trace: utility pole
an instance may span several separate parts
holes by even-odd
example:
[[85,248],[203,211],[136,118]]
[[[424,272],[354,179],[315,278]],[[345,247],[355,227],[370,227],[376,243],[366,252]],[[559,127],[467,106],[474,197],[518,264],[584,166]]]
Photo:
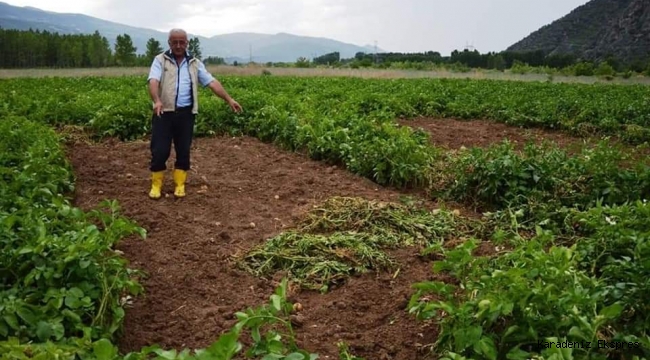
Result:
[[374,40],[374,52],[375,64],[379,63],[378,62],[377,45],[377,40]]

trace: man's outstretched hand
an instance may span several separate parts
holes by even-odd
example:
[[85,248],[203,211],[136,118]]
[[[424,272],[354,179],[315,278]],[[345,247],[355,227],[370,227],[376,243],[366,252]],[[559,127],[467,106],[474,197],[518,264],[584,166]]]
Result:
[[218,80],[215,79],[209,83],[208,86],[212,91],[216,95],[227,102],[230,107],[235,113],[239,113],[243,110],[239,103],[238,103],[233,99],[231,98]]
[[239,113],[243,110],[240,104],[235,101],[234,99],[230,99],[228,102],[228,103],[230,107],[235,113]]

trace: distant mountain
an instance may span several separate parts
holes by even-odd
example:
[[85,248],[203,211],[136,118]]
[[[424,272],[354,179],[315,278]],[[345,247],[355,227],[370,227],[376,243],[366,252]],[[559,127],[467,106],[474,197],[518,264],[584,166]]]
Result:
[[[207,37],[190,34],[199,38],[203,57],[216,56],[241,62],[248,62],[252,54],[252,60],[256,62],[292,62],[301,57],[311,58],[335,51],[340,52],[342,58],[351,58],[358,52],[374,53],[374,47],[356,45],[325,38],[301,36],[284,33],[272,34],[246,33],[233,33]],[[46,11],[30,7],[19,7],[0,2],[0,27],[5,29],[34,30],[45,30],[62,34],[91,34],[97,31],[113,45],[117,36],[125,33],[130,35],[138,53],[144,53],[148,39],[153,38],[161,42],[164,48],[167,41],[167,33],[150,29],[134,27],[79,14],[68,14]]]
[[357,52],[375,52],[374,48],[359,46],[325,38],[301,36],[284,33],[279,33],[274,35],[254,33],[231,33],[200,40],[204,54],[212,53],[226,58],[237,59],[241,61],[248,62],[251,56],[257,62],[279,61],[292,62],[301,57],[311,58],[336,51],[340,52],[342,58],[353,58]]
[[573,10],[565,16],[541,28],[508,48],[507,51],[519,51],[542,50],[548,54],[573,54],[580,58],[591,60],[601,60],[611,56],[624,63],[647,62],[650,58],[650,0],[593,0]]

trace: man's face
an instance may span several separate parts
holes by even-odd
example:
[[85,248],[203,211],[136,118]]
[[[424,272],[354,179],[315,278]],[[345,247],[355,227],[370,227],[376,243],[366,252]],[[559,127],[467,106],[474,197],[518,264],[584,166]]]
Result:
[[173,33],[169,38],[168,43],[174,55],[179,56],[183,56],[186,51],[188,43],[187,36],[183,34]]

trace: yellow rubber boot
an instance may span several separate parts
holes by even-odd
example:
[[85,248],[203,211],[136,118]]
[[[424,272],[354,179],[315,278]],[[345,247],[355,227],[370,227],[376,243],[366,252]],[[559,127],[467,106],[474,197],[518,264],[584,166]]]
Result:
[[185,196],[185,184],[187,176],[187,172],[183,170],[175,169],[173,175],[174,181],[176,185],[174,193],[175,196],[180,198]]
[[161,190],[163,183],[164,176],[164,172],[162,171],[158,171],[160,172],[152,172],[152,184],[151,189],[149,195],[150,198],[155,199],[159,199],[161,196]]

